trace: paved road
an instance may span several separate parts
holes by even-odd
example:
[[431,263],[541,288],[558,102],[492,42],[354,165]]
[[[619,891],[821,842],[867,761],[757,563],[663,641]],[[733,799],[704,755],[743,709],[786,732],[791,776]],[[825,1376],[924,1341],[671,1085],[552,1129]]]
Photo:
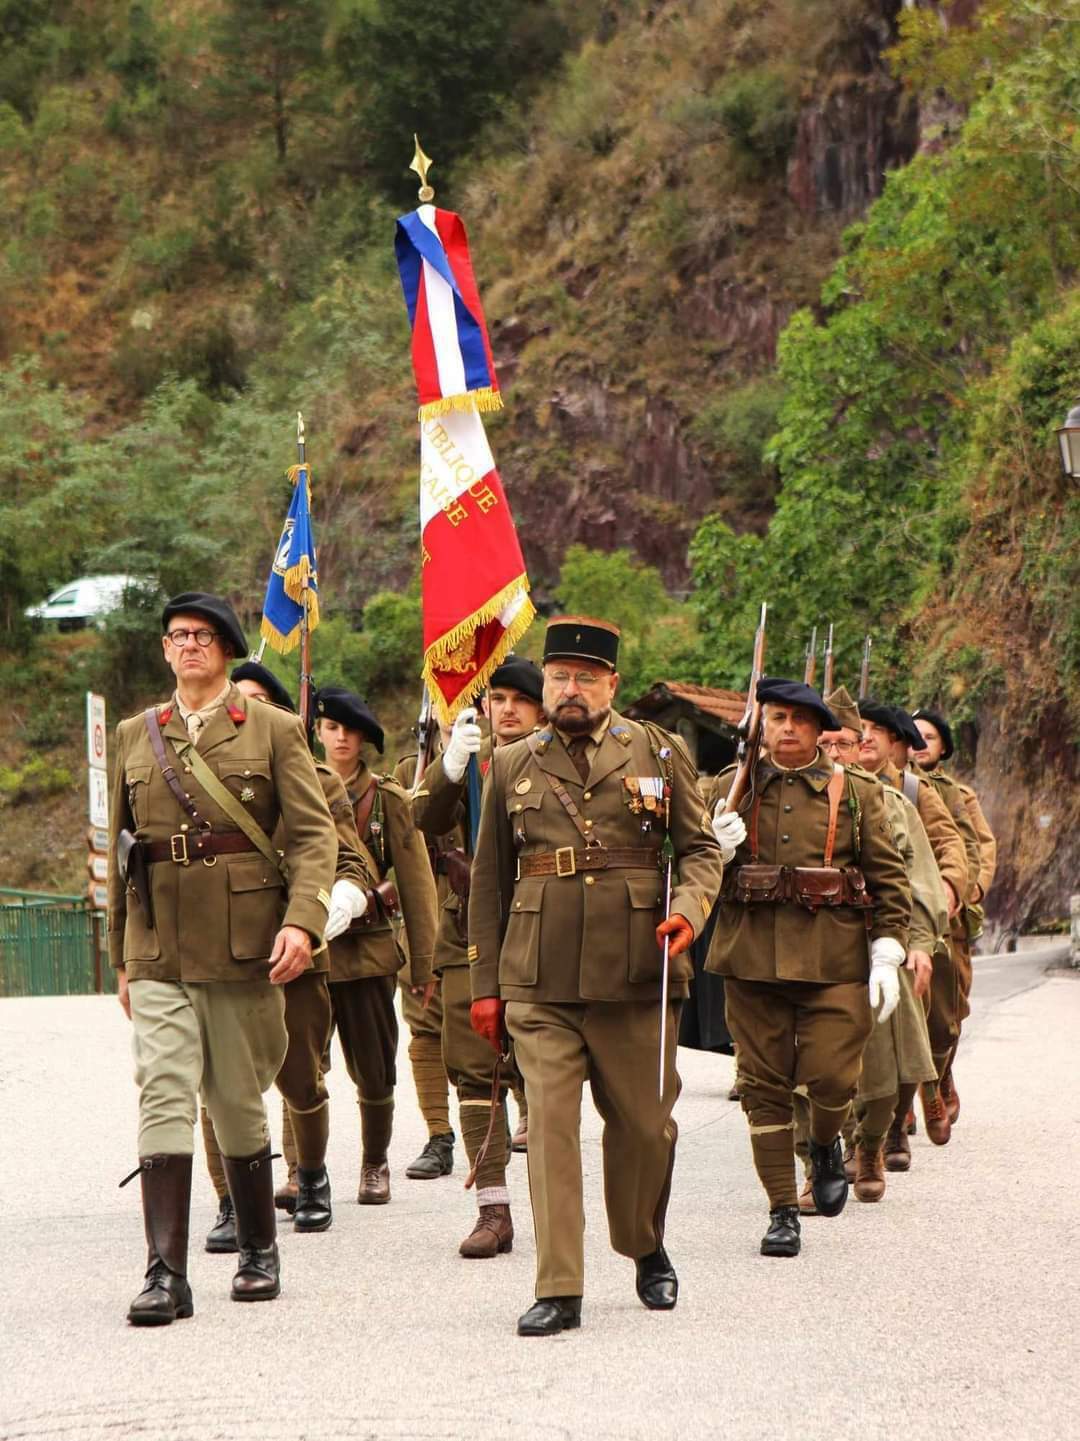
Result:
[[[606,1249],[596,1115],[587,1107],[588,1278],[584,1329],[552,1340],[518,1340],[512,1324],[531,1297],[533,1254],[524,1169],[516,1159],[511,1184],[519,1230],[513,1255],[484,1263],[460,1261],[455,1250],[472,1217],[461,1169],[442,1182],[408,1182],[401,1173],[422,1141],[403,1051],[391,1206],[361,1209],[348,1201],[356,1180],[357,1116],[340,1063],[332,1073],[334,1113],[331,1165],[341,1205],[326,1236],[283,1236],[284,1296],[274,1304],[244,1308],[228,1301],[229,1260],[192,1251],[196,1317],[160,1331],[133,1331],[122,1318],[142,1274],[138,1188],[115,1185],[134,1162],[134,1102],[126,1023],[112,1000],[69,998],[0,1002],[0,1089],[7,1204],[0,1236],[0,1437],[100,1441],[127,1437],[198,1441],[220,1438],[527,1438],[531,1441],[723,1437],[727,1441],[1055,1438],[1080,1435],[1077,1178],[1080,1173],[1080,1122],[1075,1101],[1080,975],[1042,972],[1050,956],[1029,952],[977,962],[976,1010],[956,1073],[964,1110],[952,1145],[940,1151],[916,1137],[912,1172],[893,1179],[880,1206],[850,1205],[838,1220],[808,1219],[798,1261],[766,1261],[756,1253],[765,1215],[740,1111],[726,1100],[730,1061],[682,1051],[681,1136],[668,1236],[684,1289],[676,1312],[647,1314],[634,1297],[632,1266]],[[198,1237],[214,1215],[210,1188],[197,1173],[192,1232]]]

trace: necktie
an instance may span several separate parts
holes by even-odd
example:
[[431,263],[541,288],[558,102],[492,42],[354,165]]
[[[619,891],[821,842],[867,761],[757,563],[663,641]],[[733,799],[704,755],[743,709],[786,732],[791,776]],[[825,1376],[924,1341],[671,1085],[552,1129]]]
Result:
[[587,781],[590,767],[586,754],[586,748],[590,738],[586,736],[577,736],[570,741],[567,747],[569,756],[583,783]]
[[199,735],[205,723],[202,715],[198,712],[190,712],[187,717],[185,723],[192,744],[197,747]]

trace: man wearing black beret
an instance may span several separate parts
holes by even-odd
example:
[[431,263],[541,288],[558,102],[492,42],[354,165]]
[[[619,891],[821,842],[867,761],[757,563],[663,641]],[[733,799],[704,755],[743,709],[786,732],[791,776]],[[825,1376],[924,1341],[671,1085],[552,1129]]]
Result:
[[440,897],[440,927],[435,954],[435,969],[440,978],[442,1052],[448,1074],[457,1091],[462,1136],[470,1164],[475,1165],[490,1131],[490,1138],[476,1173],[476,1198],[479,1212],[473,1231],[460,1243],[459,1254],[472,1259],[492,1258],[511,1249],[514,1234],[506,1172],[506,1092],[515,1077],[512,1067],[502,1066],[492,1121],[495,1053],[470,1025],[471,998],[467,944],[467,908],[471,863],[468,840],[467,769],[471,755],[478,755],[481,774],[487,776],[493,751],[531,734],[541,719],[542,674],[534,662],[511,654],[492,672],[483,705],[491,725],[491,741],[483,738],[473,707],[464,708],[451,728],[443,728],[443,752],[429,765],[413,795],[414,814],[433,851]]
[[898,968],[906,958],[911,900],[905,869],[892,838],[880,786],[832,762],[818,742],[822,730],[840,731],[840,722],[814,689],[800,682],[768,678],[758,683],[757,698],[763,705],[763,753],[756,762],[741,816],[724,809],[733,774],[730,768],[704,787],[727,868],[706,969],[725,977],[727,1023],[737,1045],[740,1098],[749,1123],[754,1162],[769,1203],[769,1226],[759,1249],[766,1256],[795,1256],[801,1245],[795,1172],[793,1090],[805,1086],[810,1100],[811,1189],[818,1212],[835,1217],[844,1206],[848,1191],[839,1136],[858,1082],[863,1049],[875,1020],[886,1022],[899,1000]]
[[[362,1154],[357,1199],[360,1204],[386,1204],[390,1199],[389,1144],[392,1136],[398,1031],[394,1000],[397,973],[404,961],[392,926],[402,916],[413,983],[423,987],[432,980],[431,967],[437,924],[436,892],[424,842],[414,823],[409,795],[392,777],[371,771],[362,753],[366,742],[384,751],[384,731],[367,703],[353,691],[334,685],[320,687],[315,697],[316,728],[330,767],[344,783],[354,813],[356,829],[376,863],[380,885],[378,902],[330,944],[330,989],[334,1020],[349,1074],[357,1089],[361,1121]],[[394,884],[386,880],[393,869]]]
[[272,1300],[280,1289],[269,1136],[263,1099],[288,1050],[283,988],[308,970],[327,925],[337,849],[334,827],[299,721],[277,707],[249,701],[227,676],[228,662],[247,649],[243,630],[227,601],[194,591],[171,599],[163,610],[163,654],[177,681],[171,700],[120,723],[117,733],[117,765],[110,809],[109,950],[119,974],[119,1001],[133,1022],[139,1105],[139,1169],[144,1217],[149,1254],[144,1286],[128,1310],[134,1325],[163,1325],[194,1312],[186,1269],[194,1125],[201,1090],[221,1143],[229,1191],[235,1206],[239,1265],[232,1283],[233,1300]]

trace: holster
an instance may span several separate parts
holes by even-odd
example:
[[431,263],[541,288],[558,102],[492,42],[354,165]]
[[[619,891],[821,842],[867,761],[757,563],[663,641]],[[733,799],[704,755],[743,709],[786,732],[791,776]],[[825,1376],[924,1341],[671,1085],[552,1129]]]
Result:
[[391,921],[400,912],[400,902],[394,883],[384,879],[372,889],[365,890],[367,906],[362,916],[352,921],[347,929],[347,933],[361,933],[376,925]]
[[147,929],[154,929],[154,922],[149,870],[142,844],[131,831],[125,828],[120,830],[117,842],[117,853],[118,867],[126,885],[135,895],[141,907]]
[[433,868],[436,875],[445,875],[451,890],[459,899],[460,904],[454,915],[458,935],[463,945],[467,940],[467,924],[468,900],[470,891],[472,858],[460,847],[454,847],[447,850],[433,852]]

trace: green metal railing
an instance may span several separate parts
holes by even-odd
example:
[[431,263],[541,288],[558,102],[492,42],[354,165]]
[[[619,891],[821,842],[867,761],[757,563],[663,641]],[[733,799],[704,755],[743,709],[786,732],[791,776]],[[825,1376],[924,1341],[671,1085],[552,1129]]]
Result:
[[18,997],[116,992],[116,976],[108,964],[104,915],[91,909],[87,897],[0,888],[0,997]]

